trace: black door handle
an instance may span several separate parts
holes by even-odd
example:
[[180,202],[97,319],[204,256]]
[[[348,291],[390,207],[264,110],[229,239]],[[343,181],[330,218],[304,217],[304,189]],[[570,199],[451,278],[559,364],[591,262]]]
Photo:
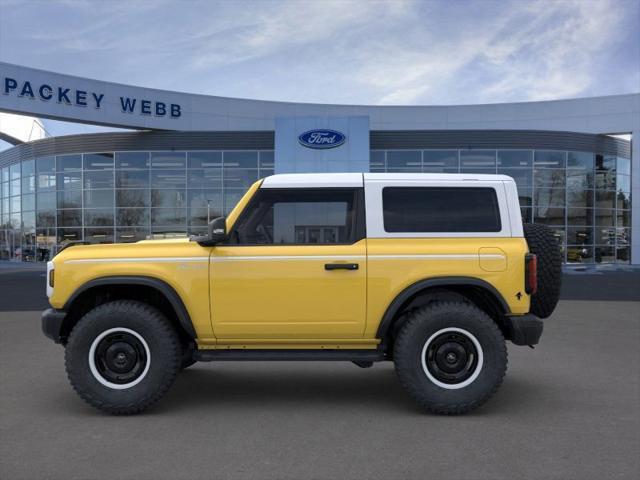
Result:
[[359,264],[355,263],[329,263],[324,265],[326,271],[327,270],[336,270],[340,269],[349,270],[358,270],[359,266]]

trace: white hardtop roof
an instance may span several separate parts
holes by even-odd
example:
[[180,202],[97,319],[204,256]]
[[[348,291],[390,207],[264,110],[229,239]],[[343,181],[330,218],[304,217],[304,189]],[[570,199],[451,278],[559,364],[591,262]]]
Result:
[[508,181],[513,182],[512,178],[505,175],[487,174],[472,174],[468,173],[456,174],[427,173],[309,173],[307,174],[279,174],[267,177],[263,181],[261,188],[300,188],[323,187],[361,187],[365,181],[383,182],[388,181],[417,181],[457,182],[464,181]]

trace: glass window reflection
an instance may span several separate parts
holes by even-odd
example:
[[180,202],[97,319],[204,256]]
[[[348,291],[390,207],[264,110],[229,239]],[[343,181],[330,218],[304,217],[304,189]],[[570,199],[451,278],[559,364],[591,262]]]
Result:
[[[36,173],[53,173],[55,170],[55,157],[45,157],[41,158],[36,158]],[[18,165],[17,171],[19,176],[19,165]],[[13,165],[11,170],[13,178]]]
[[631,161],[629,158],[625,158],[617,157],[617,172],[624,175],[630,175],[631,173]]
[[47,210],[56,208],[56,192],[38,192],[36,195],[36,206],[38,210]]
[[116,203],[118,207],[146,207],[150,206],[150,190],[147,189],[143,190],[137,189],[118,189],[116,192]]
[[117,211],[117,219],[116,224],[120,226],[144,226],[149,224],[150,218],[150,213],[149,209],[145,208],[119,208]]
[[113,208],[114,204],[114,194],[113,190],[86,190],[84,193],[84,208]]
[[111,209],[84,209],[84,226],[107,226],[114,225],[114,211]]
[[425,150],[422,152],[423,156],[423,171],[429,173],[429,172],[436,173],[457,173],[459,164],[458,155],[458,150]]
[[225,170],[235,168],[250,169],[254,169],[258,168],[258,153],[255,151],[225,151],[223,154],[223,163]]
[[149,184],[149,170],[121,170],[116,172],[116,188],[148,188]]
[[259,166],[262,170],[263,168],[267,169],[274,169],[274,151],[259,151]]
[[30,176],[35,175],[35,160],[26,160],[22,162],[22,177]]
[[498,168],[524,168],[531,167],[533,162],[533,151],[529,150],[500,150],[497,152]]
[[121,243],[129,243],[144,240],[148,237],[149,233],[149,228],[116,228],[116,242]]
[[617,177],[617,190],[622,192],[629,193],[631,190],[631,183],[629,175],[625,175],[618,173],[616,179]]
[[113,189],[114,185],[114,172],[111,170],[99,170],[95,171],[84,171],[84,189]]
[[162,168],[173,169],[180,168],[184,169],[186,165],[186,152],[151,152],[151,158],[150,160],[152,169],[158,169]]
[[186,209],[168,208],[153,208],[151,211],[151,222],[152,226],[165,226],[186,227]]
[[495,169],[496,165],[496,151],[492,150],[460,150],[460,165],[461,169],[470,167],[473,168],[491,168]]
[[566,184],[566,171],[563,169],[542,169],[536,168],[534,171],[534,187],[564,188]]
[[595,209],[595,226],[615,226],[615,211],[606,209]]
[[97,170],[113,169],[114,163],[113,153],[94,153],[90,154],[83,154],[83,165],[84,169]]
[[196,169],[188,171],[187,182],[189,188],[222,188],[222,168],[209,168],[207,169]]
[[168,170],[157,170],[151,172],[151,184],[152,188],[161,188],[184,189],[186,185],[186,170]]
[[224,188],[241,188],[245,190],[249,188],[252,184],[258,180],[258,170],[236,169],[238,170],[228,170],[224,172]]
[[571,151],[567,153],[567,168],[570,169],[574,168],[578,168],[591,171],[594,169],[594,157],[593,153],[587,152],[575,152]]
[[[157,238],[206,230],[207,220],[229,212],[255,180],[274,173],[274,151],[229,151],[214,150],[185,152],[157,151],[79,153],[32,158],[0,168],[0,256],[13,259],[14,252],[7,248],[8,237],[24,253],[23,258],[45,260],[55,253],[55,246],[69,238],[82,239],[86,229],[103,229],[92,231],[92,241],[131,241],[144,238],[152,232]],[[370,172],[381,171],[454,173],[458,172],[499,173],[511,176],[517,183],[523,221],[538,221],[552,226],[562,239],[567,256],[593,262],[628,262],[631,215],[631,161],[626,158],[588,152],[511,149],[500,150],[486,149],[425,149],[395,150],[370,151]],[[576,231],[591,231],[593,225],[596,231],[591,239],[580,239]]]
[[114,231],[113,227],[107,228],[84,228],[84,241],[93,244],[104,244],[113,243],[114,237]]
[[150,156],[149,152],[117,152],[115,155],[115,165],[117,169],[148,169],[150,162]]
[[566,164],[566,152],[558,151],[552,151],[536,150],[534,154],[534,166],[537,168],[565,168]]
[[387,152],[387,169],[409,169],[413,171],[420,172],[422,169],[422,155],[420,151],[408,150],[403,150],[395,151],[391,150]]
[[65,172],[57,174],[57,186],[58,190],[82,189],[82,171],[67,171]]
[[173,189],[169,190],[151,189],[151,207],[186,207],[186,194],[184,189]]
[[222,152],[206,152],[188,152],[187,155],[188,168],[191,169],[218,168],[222,168]]
[[57,157],[57,171],[61,172],[71,170],[82,170],[82,155],[78,154],[76,155],[65,155]]

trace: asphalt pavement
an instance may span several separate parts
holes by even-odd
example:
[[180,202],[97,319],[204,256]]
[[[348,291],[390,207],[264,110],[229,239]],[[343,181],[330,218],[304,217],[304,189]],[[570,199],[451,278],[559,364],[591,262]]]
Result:
[[[541,344],[535,349],[509,346],[509,372],[500,390],[483,408],[467,416],[445,417],[422,413],[402,389],[389,362],[363,370],[350,363],[261,362],[196,364],[181,375],[166,397],[150,412],[134,417],[112,417],[94,410],[79,399],[68,384],[64,370],[63,349],[42,336],[38,320],[42,299],[23,286],[43,285],[42,271],[20,272],[0,269],[0,479],[154,479],[406,479],[421,478],[472,479],[636,479],[640,473],[640,312],[638,273],[632,273],[622,280],[602,275],[565,277],[565,295],[579,298],[562,300],[554,316],[546,322]],[[609,283],[620,300],[605,300]],[[571,293],[574,277],[584,284]]]

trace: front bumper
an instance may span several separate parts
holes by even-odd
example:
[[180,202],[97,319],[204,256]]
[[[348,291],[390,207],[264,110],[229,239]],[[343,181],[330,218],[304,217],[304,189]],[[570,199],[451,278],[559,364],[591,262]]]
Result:
[[510,340],[516,345],[528,345],[530,346],[538,344],[543,331],[543,321],[532,314],[528,314],[520,316],[512,316],[506,317],[506,327]]
[[50,308],[42,312],[41,318],[42,328],[44,335],[51,339],[56,343],[66,343],[66,335],[63,335],[63,327],[67,312]]

